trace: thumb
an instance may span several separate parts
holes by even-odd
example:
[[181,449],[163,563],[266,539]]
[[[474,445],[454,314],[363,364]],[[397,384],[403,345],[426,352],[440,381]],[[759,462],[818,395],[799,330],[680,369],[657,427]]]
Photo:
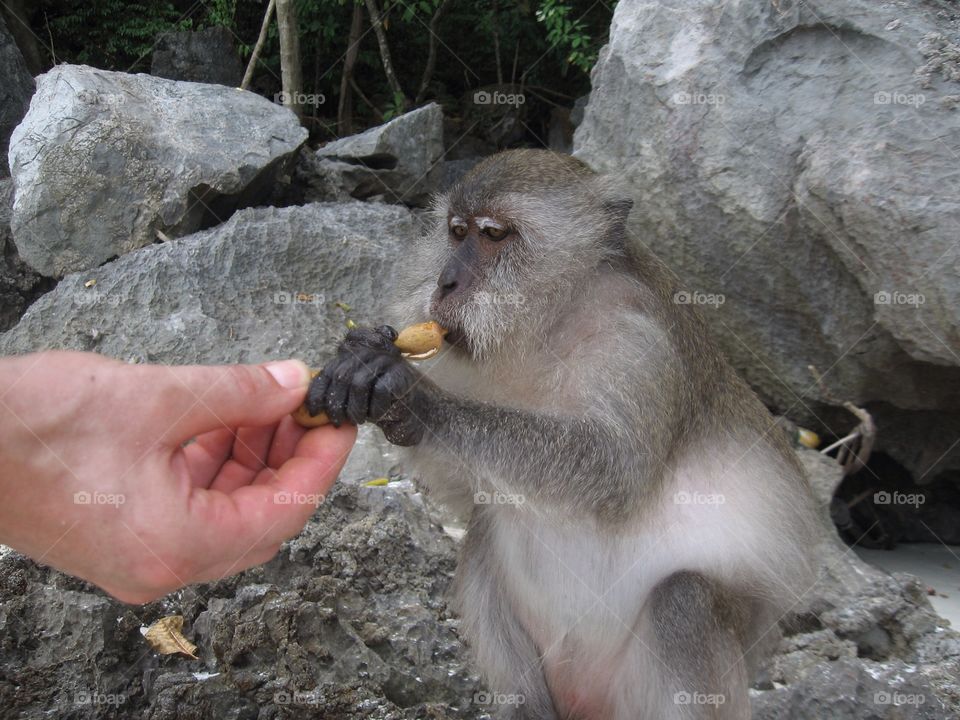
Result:
[[256,365],[200,366],[154,366],[153,372],[168,373],[163,381],[152,386],[162,388],[161,413],[169,424],[170,430],[165,437],[173,446],[199,434],[220,428],[257,427],[274,423],[297,408],[304,400],[310,377],[308,367],[299,360],[287,360]]

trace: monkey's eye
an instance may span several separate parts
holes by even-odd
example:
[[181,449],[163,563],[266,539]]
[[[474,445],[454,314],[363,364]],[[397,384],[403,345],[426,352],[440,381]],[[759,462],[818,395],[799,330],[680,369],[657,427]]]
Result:
[[494,241],[502,240],[507,235],[507,231],[506,229],[494,226],[487,226],[484,231],[488,238]]
[[465,237],[467,233],[467,227],[465,224],[458,223],[450,225],[450,230],[455,237],[461,238]]

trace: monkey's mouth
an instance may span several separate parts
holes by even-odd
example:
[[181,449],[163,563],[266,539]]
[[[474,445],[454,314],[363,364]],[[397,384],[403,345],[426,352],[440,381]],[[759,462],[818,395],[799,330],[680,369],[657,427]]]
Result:
[[456,347],[465,348],[465,338],[462,331],[456,328],[447,328],[447,332],[443,339],[450,345]]
[[444,337],[445,342],[449,345],[456,348],[464,350],[468,350],[467,339],[463,330],[452,315],[442,301],[435,300],[431,303],[430,312],[430,317],[440,324],[447,331]]

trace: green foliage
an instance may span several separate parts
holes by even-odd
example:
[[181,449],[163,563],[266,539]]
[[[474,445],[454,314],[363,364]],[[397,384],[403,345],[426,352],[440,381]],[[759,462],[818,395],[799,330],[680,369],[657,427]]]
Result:
[[403,113],[405,108],[405,99],[403,93],[395,93],[386,108],[383,114],[383,120],[387,121]]
[[[470,113],[472,92],[499,82],[529,94],[524,113],[547,116],[553,103],[569,104],[589,90],[589,73],[610,22],[610,5],[589,0],[451,0],[437,28],[437,60],[426,98],[441,101],[451,114]],[[71,62],[124,71],[148,71],[157,36],[168,31],[224,26],[234,34],[241,58],[248,59],[260,29],[268,0],[166,0],[131,2],[124,0],[37,0],[31,25],[40,38],[52,34],[57,62]],[[403,97],[395,96],[386,81],[377,44],[363,0],[296,0],[305,93],[325,96],[326,102],[314,110],[322,127],[335,115],[353,8],[359,5],[364,15],[363,35],[353,80],[363,94],[354,93],[354,113],[360,125],[395,116],[404,110]],[[431,21],[443,0],[379,0],[395,69],[408,101],[418,92],[429,49]],[[279,44],[276,21],[272,21],[251,89],[270,97],[280,90]]]
[[596,59],[597,51],[591,48],[591,40],[586,23],[582,18],[575,15],[574,7],[559,0],[543,0],[536,14],[537,20],[547,28],[547,40],[552,46],[566,51],[566,62],[588,74]]
[[190,29],[190,19],[182,19],[171,2],[126,2],[122,0],[62,0],[55,3],[43,3],[58,58],[113,69],[140,69],[149,64],[150,55],[158,35],[171,30]]

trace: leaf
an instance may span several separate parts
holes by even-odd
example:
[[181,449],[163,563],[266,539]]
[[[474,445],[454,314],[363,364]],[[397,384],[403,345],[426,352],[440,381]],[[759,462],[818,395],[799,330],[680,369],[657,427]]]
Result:
[[184,619],[181,615],[162,617],[145,630],[141,630],[145,638],[152,648],[163,655],[180,653],[193,659],[198,659],[196,652],[197,647],[186,639],[182,634]]

